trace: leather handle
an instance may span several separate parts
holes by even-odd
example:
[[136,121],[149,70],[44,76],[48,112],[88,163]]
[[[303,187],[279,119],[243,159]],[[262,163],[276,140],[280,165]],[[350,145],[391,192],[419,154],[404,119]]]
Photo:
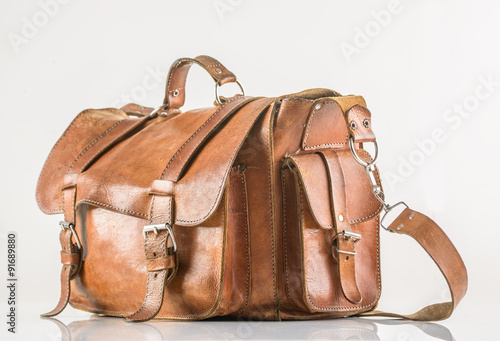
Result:
[[407,208],[389,225],[388,230],[395,233],[408,235],[417,241],[424,249],[434,261],[441,271],[447,282],[451,293],[451,302],[440,303],[427,306],[415,313],[407,315],[378,311],[375,310],[365,313],[359,315],[363,316],[380,316],[421,321],[432,321],[443,320],[450,316],[453,311],[464,296],[467,289],[467,270],[458,252],[450,240],[438,225],[430,218],[416,211]]
[[197,64],[207,71],[219,86],[231,82],[236,82],[236,76],[218,61],[210,56],[202,55],[193,59],[191,58],[180,58],[173,63],[169,71],[167,80],[166,91],[164,101],[164,106],[169,112],[177,110],[183,106],[185,102],[185,87],[187,75],[191,66]]

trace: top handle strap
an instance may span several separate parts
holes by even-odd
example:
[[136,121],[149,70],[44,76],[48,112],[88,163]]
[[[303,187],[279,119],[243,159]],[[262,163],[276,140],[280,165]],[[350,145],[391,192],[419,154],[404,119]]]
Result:
[[[169,111],[169,112],[178,110],[185,104],[185,87],[187,75],[191,66],[195,64],[199,65],[209,73],[216,83],[216,89],[220,86],[227,83],[236,82],[237,84],[236,76],[217,60],[204,54],[193,59],[191,58],[180,58],[173,63],[169,71],[167,81],[164,103],[163,107]],[[215,99],[219,102],[218,98]]]

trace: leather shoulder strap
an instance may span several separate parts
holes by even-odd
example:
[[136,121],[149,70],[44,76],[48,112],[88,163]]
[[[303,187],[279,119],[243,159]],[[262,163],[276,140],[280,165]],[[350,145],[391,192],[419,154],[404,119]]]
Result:
[[412,314],[405,315],[401,314],[385,312],[376,310],[361,314],[361,316],[382,316],[421,321],[433,321],[442,320],[448,318],[466,293],[467,287],[467,271],[463,261],[458,252],[450,240],[439,226],[432,220],[428,217],[416,211],[407,208],[389,225],[388,230],[395,233],[407,235],[416,240],[425,250],[434,261],[445,277],[451,293],[451,302],[440,303],[427,306]]

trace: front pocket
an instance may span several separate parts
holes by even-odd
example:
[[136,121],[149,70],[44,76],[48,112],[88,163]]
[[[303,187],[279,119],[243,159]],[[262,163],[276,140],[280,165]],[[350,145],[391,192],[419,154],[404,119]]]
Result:
[[[364,170],[353,158],[349,151],[335,151],[329,150],[315,154],[307,154],[290,157],[285,160],[282,169],[283,204],[284,225],[283,229],[285,272],[285,286],[288,303],[297,310],[322,313],[342,312],[345,316],[371,309],[376,303],[380,294],[379,259],[379,213],[382,207],[373,195]],[[351,232],[353,236],[360,235],[361,239],[347,237]],[[364,157],[370,157],[363,151],[359,152]],[[345,231],[346,235],[337,235]]]
[[[221,315],[238,315],[247,307],[250,287],[249,241],[247,217],[247,192],[244,166],[235,166],[231,170],[223,193],[223,197],[212,215],[201,224],[193,226],[174,225],[173,230],[178,247],[177,255],[179,264],[175,277],[165,288],[164,300],[161,309],[156,318],[165,319],[198,319]],[[126,316],[138,310],[144,299],[147,273],[144,258],[144,239],[142,233],[146,220],[104,209],[95,205],[80,204],[77,213],[77,231],[82,238],[85,259],[81,270],[73,282],[70,303],[76,307],[91,312],[117,316]]]

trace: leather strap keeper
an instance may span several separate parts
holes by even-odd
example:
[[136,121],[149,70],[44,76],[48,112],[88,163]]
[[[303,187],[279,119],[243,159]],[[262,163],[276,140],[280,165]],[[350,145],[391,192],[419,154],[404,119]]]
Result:
[[146,266],[148,271],[155,271],[169,269],[169,268],[173,268],[177,265],[176,264],[175,254],[171,255],[168,255],[168,256],[156,259],[146,260]]
[[72,265],[76,266],[79,265],[80,261],[80,254],[78,253],[66,253],[62,251],[61,252],[61,263],[67,265]]

